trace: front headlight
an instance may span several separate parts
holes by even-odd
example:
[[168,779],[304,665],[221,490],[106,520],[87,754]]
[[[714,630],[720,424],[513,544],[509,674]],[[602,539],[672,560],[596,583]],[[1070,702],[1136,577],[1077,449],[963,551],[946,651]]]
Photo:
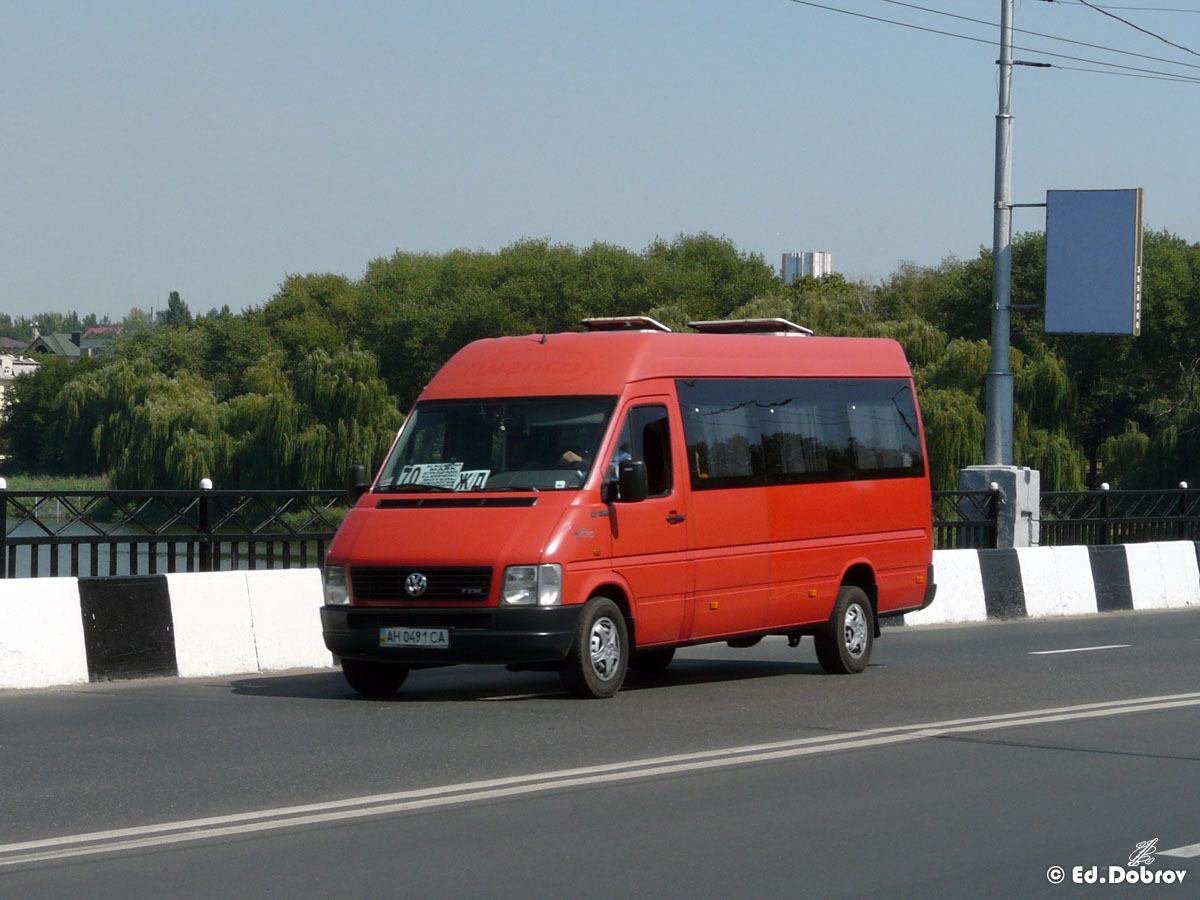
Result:
[[326,566],[323,570],[322,578],[325,603],[329,605],[348,605],[350,601],[347,585],[345,568],[341,566]]
[[509,566],[505,570],[501,594],[501,604],[513,606],[556,606],[562,603],[562,566],[558,564],[546,564],[538,566]]

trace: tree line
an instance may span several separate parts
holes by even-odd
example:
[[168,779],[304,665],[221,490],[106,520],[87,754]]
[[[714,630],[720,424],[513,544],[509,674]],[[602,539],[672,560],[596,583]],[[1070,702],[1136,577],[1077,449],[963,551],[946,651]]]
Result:
[[[0,313],[0,337],[32,342],[35,327],[42,334],[84,332],[96,326],[120,326],[127,330],[137,330],[157,323],[170,325],[191,323],[192,314],[176,290],[169,294],[167,306],[160,310],[147,310],[134,306],[120,322],[114,322],[109,315],[99,316],[91,312],[80,318],[78,311],[37,313],[29,316]],[[226,303],[219,309],[214,307],[197,318],[225,318],[234,314]]]
[[[329,274],[292,276],[261,306],[234,315],[227,308],[194,318],[177,293],[154,321],[132,314],[107,356],[70,363],[49,358],[37,374],[17,380],[0,433],[10,468],[33,473],[107,474],[113,487],[158,488],[189,486],[208,476],[221,488],[336,487],[349,463],[379,464],[412,401],[445,360],[466,342],[482,337],[574,329],[588,316],[649,315],[679,330],[690,320],[779,316],[806,325],[822,335],[885,336],[901,342],[913,368],[926,429],[934,487],[954,488],[959,468],[982,461],[984,377],[989,364],[991,253],[924,266],[903,264],[881,284],[854,282],[837,275],[785,284],[760,255],[743,253],[730,240],[699,233],[656,242],[638,252],[599,242],[585,249],[526,239],[495,252],[462,250],[439,254],[401,252],[370,262],[360,280]],[[1195,478],[1200,441],[1200,246],[1161,230],[1145,234],[1143,327],[1140,338],[1045,336],[1037,309],[1013,316],[1014,461],[1041,470],[1043,490],[1077,489],[1102,479],[1120,487],[1167,486]],[[1013,303],[1041,305],[1044,285],[1045,235],[1020,234],[1014,244]]]

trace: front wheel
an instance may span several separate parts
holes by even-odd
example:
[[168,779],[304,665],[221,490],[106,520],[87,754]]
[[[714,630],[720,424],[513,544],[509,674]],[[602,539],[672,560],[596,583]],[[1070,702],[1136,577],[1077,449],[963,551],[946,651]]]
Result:
[[822,630],[816,633],[814,640],[819,663],[824,671],[831,674],[851,674],[861,672],[867,668],[873,644],[874,624],[870,603],[864,591],[857,586],[845,585],[839,591],[837,601],[829,621]]
[[403,684],[409,673],[409,667],[404,665],[343,659],[341,663],[344,676],[349,685],[358,693],[369,696],[390,696]]
[[625,676],[629,658],[629,644],[624,617],[614,602],[604,597],[595,597],[586,604],[579,618],[570,652],[561,665],[560,674],[570,693],[581,698],[611,698],[620,688]]

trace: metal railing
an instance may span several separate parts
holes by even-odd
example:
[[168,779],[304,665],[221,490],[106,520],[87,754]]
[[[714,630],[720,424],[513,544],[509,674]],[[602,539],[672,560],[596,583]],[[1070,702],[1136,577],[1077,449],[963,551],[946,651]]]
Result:
[[933,510],[934,543],[935,549],[984,549],[995,548],[997,544],[997,515],[1001,497],[999,490],[981,491],[934,491],[932,496]]
[[224,490],[112,491],[80,490],[52,491],[0,491],[0,578],[51,576],[105,576],[319,566],[349,505],[344,491],[230,491]]
[[1070,545],[1092,545],[1182,540],[1200,540],[1200,490],[1178,488],[1159,490],[1106,490],[1059,492],[1042,492],[1041,497],[1040,524],[1040,542],[1041,546]]
[[[343,491],[261,491],[191,490],[157,491],[0,491],[0,578],[51,576],[104,576],[321,566],[331,540],[350,506]],[[1041,496],[1040,545],[1101,544],[1200,539],[1200,490],[1180,489],[1146,491],[1118,490],[1044,492]],[[934,491],[932,499],[936,549],[985,549],[997,546],[997,514],[1003,498],[994,491]]]

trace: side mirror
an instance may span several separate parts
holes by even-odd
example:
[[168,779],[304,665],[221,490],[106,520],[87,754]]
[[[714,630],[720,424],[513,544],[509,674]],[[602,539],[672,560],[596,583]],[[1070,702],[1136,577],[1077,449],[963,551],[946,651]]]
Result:
[[620,490],[620,502],[632,503],[644,501],[648,494],[648,481],[646,471],[645,462],[641,460],[622,460],[618,466],[618,482]]
[[369,489],[369,482],[366,467],[357,464],[349,466],[346,475],[346,495],[351,505],[357,504],[358,499]]

